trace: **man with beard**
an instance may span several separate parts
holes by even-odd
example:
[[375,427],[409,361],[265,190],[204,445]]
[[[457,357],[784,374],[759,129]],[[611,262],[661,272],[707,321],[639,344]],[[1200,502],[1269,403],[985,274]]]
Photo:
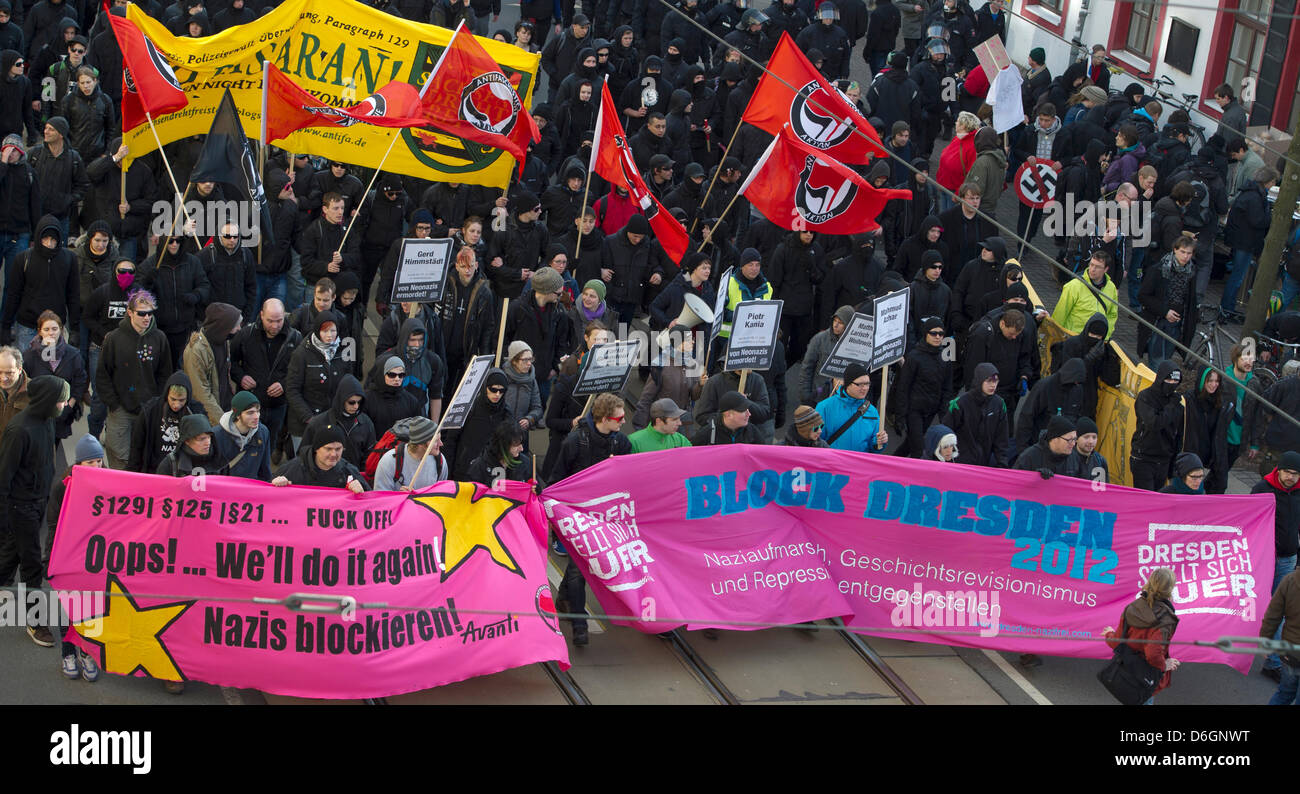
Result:
[[271,480],[271,484],[278,487],[290,485],[308,485],[322,487],[345,488],[359,495],[368,489],[368,483],[358,468],[344,458],[345,435],[337,425],[327,424],[320,430],[311,446],[304,445],[297,456],[285,466],[280,475]]

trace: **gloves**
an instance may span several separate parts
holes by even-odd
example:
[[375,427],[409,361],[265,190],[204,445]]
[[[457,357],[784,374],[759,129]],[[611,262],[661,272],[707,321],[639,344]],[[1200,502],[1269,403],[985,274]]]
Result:
[[1054,476],[1054,472],[1049,468],[1044,467],[1037,470],[1043,480],[1049,480]]
[[1094,365],[1100,361],[1104,355],[1105,351],[1105,340],[1099,340],[1088,352],[1085,357],[1086,362]]
[[1029,387],[1026,379],[1022,377],[1019,384],[1019,389],[1018,391],[1020,396],[1023,397],[1027,395],[1029,391]]

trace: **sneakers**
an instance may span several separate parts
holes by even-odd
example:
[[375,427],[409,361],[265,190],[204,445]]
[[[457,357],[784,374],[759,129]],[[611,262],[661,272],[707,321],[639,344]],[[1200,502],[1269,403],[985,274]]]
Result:
[[62,671],[65,677],[71,680],[75,680],[81,675],[78,666],[78,655],[75,653],[62,656]]
[[1263,667],[1260,672],[1264,676],[1272,680],[1276,683],[1281,683],[1281,667]]
[[589,643],[589,635],[588,628],[584,625],[574,625],[572,631],[572,641],[575,646],[587,646]]
[[48,628],[44,627],[37,627],[27,626],[27,633],[34,643],[42,647],[53,647],[55,643],[54,637]]
[[[88,682],[95,682],[101,673],[93,657],[85,651],[78,649],[78,659],[81,666],[81,677]],[[66,673],[66,656],[65,658],[65,675]]]
[[552,551],[558,556],[563,557],[567,557],[569,556],[567,551],[561,543],[558,538],[552,538],[551,547]]

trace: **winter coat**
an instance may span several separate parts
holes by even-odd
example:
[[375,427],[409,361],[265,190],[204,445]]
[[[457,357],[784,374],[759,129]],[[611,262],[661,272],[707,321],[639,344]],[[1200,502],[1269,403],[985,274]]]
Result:
[[615,233],[607,235],[602,242],[602,267],[613,270],[613,277],[607,284],[606,301],[612,304],[625,303],[636,305],[641,303],[645,286],[654,272],[663,274],[656,257],[652,255],[652,244],[649,236],[636,246],[627,239],[626,225]]
[[495,313],[496,297],[485,276],[477,272],[468,286],[462,285],[457,275],[450,275],[443,299],[435,308],[439,312],[444,346],[449,359],[467,361],[475,355],[485,354],[495,349],[497,324]]
[[250,323],[258,315],[257,296],[256,264],[252,252],[241,245],[232,253],[227,251],[220,243],[208,246],[198,256],[205,271],[210,287],[209,301],[230,304],[240,309],[244,323]]
[[300,448],[296,457],[289,461],[280,472],[291,484],[341,488],[347,488],[350,480],[359,481],[365,490],[370,490],[371,486],[357,466],[348,461],[345,456],[341,456],[333,468],[329,470],[321,470],[316,463],[316,449],[304,443]]
[[521,223],[513,214],[508,221],[506,231],[493,235],[489,248],[489,259],[501,258],[502,264],[498,267],[488,266],[486,274],[491,282],[497,297],[514,299],[520,296],[524,280],[522,274],[523,269],[536,270],[549,245],[550,236],[544,224],[539,221]]
[[1224,493],[1231,464],[1227,434],[1236,412],[1236,397],[1234,389],[1219,389],[1212,395],[1205,394],[1204,387],[1210,368],[1203,368],[1195,383],[1195,387],[1185,395],[1186,429],[1182,450],[1196,453],[1210,472],[1204,483],[1206,493],[1217,494]]
[[31,380],[28,385],[29,405],[8,422],[0,442],[0,504],[7,508],[5,527],[13,527],[17,517],[36,522],[43,516],[53,480],[56,439],[54,420],[59,414],[57,407],[65,383],[58,378],[47,376]]
[[54,156],[43,143],[33,147],[28,154],[28,160],[41,187],[42,212],[63,219],[67,218],[89,191],[89,183],[83,160],[77,151],[71,147],[71,143],[65,140],[64,147],[58,156]]
[[933,345],[923,340],[910,350],[906,356],[898,378],[894,385],[894,408],[897,416],[906,417],[909,413],[925,417],[934,415],[947,405],[952,396],[952,362],[944,360],[944,347]]
[[344,361],[338,351],[329,360],[316,344],[318,337],[314,333],[303,341],[292,353],[284,387],[289,406],[288,415],[288,430],[290,435],[301,436],[309,420],[314,416],[327,410],[331,404],[334,393],[345,375],[351,372],[351,362]]
[[507,378],[507,390],[504,398],[511,415],[517,420],[527,418],[532,428],[541,425],[543,407],[535,373],[536,367],[532,365],[527,373],[519,374],[512,365],[507,364],[502,370]]
[[[1153,265],[1149,264],[1145,267],[1138,298],[1142,306],[1141,316],[1153,323],[1166,319],[1169,309],[1178,312],[1181,317],[1181,332],[1179,341],[1184,345],[1190,347],[1195,334],[1197,322],[1195,288],[1195,259],[1190,261],[1192,282],[1186,290],[1186,296],[1180,305],[1171,305],[1169,295],[1169,275],[1174,263],[1174,255],[1171,251]],[[1138,349],[1143,351],[1151,332],[1144,326],[1139,328]]]
[[1272,221],[1272,208],[1268,201],[1266,192],[1259,183],[1252,181],[1239,192],[1229,212],[1224,231],[1225,240],[1231,248],[1249,251],[1254,257],[1259,257],[1263,250],[1265,239]]
[[909,78],[906,70],[891,68],[879,73],[863,95],[864,101],[870,106],[873,117],[881,119],[884,130],[890,130],[896,121],[905,121],[914,126],[917,118],[919,91],[917,84]]
[[30,234],[41,215],[41,189],[34,172],[24,156],[15,164],[0,163],[0,233],[9,234]]
[[89,247],[90,236],[87,232],[77,240],[73,250],[77,263],[80,302],[87,317],[89,317],[89,309],[88,302],[93,291],[115,279],[114,270],[117,262],[121,259],[118,244],[110,236],[109,245],[101,256],[94,256]]
[[[301,447],[315,447],[314,440],[327,425],[335,425],[341,429],[345,437],[343,457],[358,469],[364,468],[367,455],[377,442],[376,429],[371,419],[364,411],[364,401],[365,393],[356,377],[350,374],[344,374],[334,394],[329,411],[317,414],[309,420],[302,434]],[[351,417],[346,414],[346,400],[358,396],[362,397],[362,404]]]
[[97,86],[89,97],[78,88],[67,94],[58,105],[59,114],[65,117],[69,123],[70,135],[66,144],[76,150],[84,162],[91,162],[105,153],[108,141],[120,135],[113,103]]
[[618,432],[603,434],[596,429],[593,418],[589,415],[580,420],[577,427],[565,438],[554,466],[553,475],[558,481],[586,469],[613,455],[631,454],[631,445],[626,436]]
[[[879,412],[868,400],[851,398],[841,387],[816,405],[816,409],[822,417],[824,425],[822,436],[833,449],[872,453],[881,452],[877,447],[876,436],[880,428]],[[832,443],[831,438],[847,423],[848,427]]]
[[310,223],[301,233],[297,247],[300,257],[302,276],[309,286],[326,277],[336,278],[338,274],[329,272],[328,267],[335,251],[339,251],[342,242],[340,272],[349,271],[360,274],[362,267],[360,252],[360,234],[349,234],[345,244],[342,239],[346,231],[344,225],[329,224],[323,216]]
[[[661,354],[651,365],[632,418],[632,427],[637,430],[653,425],[649,407],[658,399],[669,398],[682,409],[689,411],[704,389],[697,376],[689,373],[697,371],[698,364],[693,357],[683,360],[679,358],[668,359]],[[684,415],[680,433],[689,437],[696,426],[693,415],[689,417],[691,422]]]
[[977,257],[966,262],[957,278],[953,291],[952,321],[954,328],[959,331],[964,330],[973,324],[981,315],[979,311],[981,301],[984,295],[991,291],[1002,287],[999,278],[1006,259],[1005,245],[1002,251],[994,251],[995,259],[991,263]]
[[[1282,451],[1300,449],[1300,428],[1269,411],[1260,411],[1253,428],[1253,438],[1249,439],[1250,445],[1254,447],[1266,446],[1270,449]],[[1293,417],[1300,416],[1300,377],[1290,376],[1280,380],[1268,388],[1264,395],[1265,399],[1282,409],[1283,414]]]
[[[695,405],[693,417],[698,426],[703,427],[707,421],[718,413],[718,406],[723,395],[730,391],[739,391],[739,374],[731,371],[725,371],[716,375],[710,376],[706,382]],[[765,380],[752,372],[746,380],[745,396],[750,400],[750,421],[755,427],[773,418],[773,402],[770,398]]]
[[996,394],[987,397],[981,389],[982,381],[994,370],[991,365],[984,364],[976,367],[967,390],[949,403],[939,422],[953,429],[957,437],[961,463],[1006,468],[1009,442],[1006,403]]
[[[401,385],[414,395],[427,403],[432,400],[441,399],[447,388],[447,369],[444,359],[428,346],[430,341],[440,338],[440,331],[429,332],[420,318],[425,317],[436,320],[436,315],[426,308],[419,317],[405,319],[402,324],[393,346],[376,354],[376,361],[367,378],[367,387],[377,386],[385,381],[384,375],[387,360],[394,356],[403,360],[407,373]],[[413,334],[421,330],[425,331],[425,343],[416,355],[412,355],[410,348],[410,339]]]
[[1087,369],[1082,359],[1075,358],[1065,362],[1061,369],[1038,382],[1018,406],[1015,436],[1018,448],[1025,449],[1037,442],[1052,416],[1063,416],[1073,422],[1083,415],[1082,410],[1085,399]]
[[[76,258],[73,252],[63,246],[63,240],[58,221],[50,215],[42,217],[30,248],[17,254],[8,270],[4,293],[3,309],[0,313],[0,334],[6,334],[14,320],[29,328],[36,328],[39,315],[46,310],[55,311],[67,326],[78,327],[81,313],[79,278]],[[54,249],[45,248],[39,237],[51,232],[59,239]]]
[[517,422],[503,399],[495,404],[489,401],[485,390],[479,394],[465,419],[465,424],[458,430],[445,431],[443,453],[451,464],[452,479],[461,480],[466,476],[470,465],[487,446],[496,427],[504,422]]
[[1143,657],[1149,665],[1162,673],[1155,694],[1167,688],[1171,682],[1172,672],[1164,669],[1169,655],[1169,646],[1179,622],[1172,604],[1166,599],[1155,599],[1153,608],[1148,602],[1145,593],[1125,608],[1117,631],[1107,633],[1107,644],[1114,650],[1125,639],[1160,641],[1128,644],[1129,648]]
[[1093,339],[1090,334],[1095,333],[1104,337],[1106,318],[1101,312],[1092,315],[1080,333],[1064,340],[1052,349],[1052,372],[1059,371],[1066,361],[1077,358],[1083,361],[1086,369],[1084,384],[1084,400],[1078,415],[1095,418],[1098,401],[1098,383],[1103,382],[1112,386],[1119,386],[1121,371],[1119,358],[1111,344],[1103,339]]
[[213,431],[213,446],[220,457],[226,461],[228,474],[232,476],[269,482],[271,478],[270,460],[271,456],[271,442],[267,426],[261,423],[247,436],[241,435],[235,425],[235,420],[231,412],[227,411],[222,416]]
[[290,361],[295,350],[302,342],[302,335],[285,322],[276,336],[268,339],[259,319],[244,326],[230,342],[230,378],[240,390],[244,390],[241,383],[245,376],[252,377],[257,385],[250,391],[256,396],[264,411],[284,405],[286,398],[284,391],[278,396],[272,397],[266,391],[273,383],[280,383],[283,390],[286,383]]
[[544,308],[537,305],[534,292],[511,302],[505,322],[506,339],[510,341],[520,340],[528,343],[534,353],[535,365],[543,380],[548,379],[552,370],[558,370],[562,356],[573,347],[573,331],[568,314],[557,302],[548,303]]
[[999,141],[989,148],[979,151],[977,146],[977,154],[965,181],[978,185],[981,190],[981,208],[988,213],[990,208],[995,208],[1002,192],[1007,176],[1008,163],[1006,154]]
[[[143,404],[132,424],[132,438],[127,470],[145,473],[155,473],[163,460],[174,451],[179,444],[180,435],[179,424],[182,416],[204,414],[203,404],[194,399],[189,378],[183,371],[178,370],[169,377],[160,393]],[[165,396],[172,386],[183,386],[187,395],[186,400],[179,412],[172,412]]]
[[829,323],[829,318],[839,306],[855,306],[874,296],[885,271],[885,263],[876,253],[873,247],[858,247],[852,254],[836,261],[821,284],[822,305],[818,316],[819,324]]
[[38,335],[23,354],[23,369],[29,380],[48,375],[57,376],[69,384],[71,397],[79,402],[77,408],[67,406],[55,421],[57,439],[61,440],[71,436],[73,420],[81,415],[81,408],[88,396],[88,375],[80,350],[60,339],[56,344],[54,360],[58,362],[56,366],[51,366],[51,360],[46,357],[44,345]]
[[95,390],[101,401],[111,410],[123,409],[132,414],[139,412],[141,406],[152,397],[165,393],[166,380],[173,370],[173,357],[165,333],[157,327],[155,316],[143,333],[136,333],[129,316],[122,319],[117,328],[106,335],[95,375]]
[[803,243],[798,232],[791,232],[776,249],[766,270],[774,290],[775,297],[784,301],[782,312],[784,316],[806,317],[814,313],[814,289],[825,277],[826,265],[822,247],[816,239],[807,245]]
[[693,286],[688,275],[683,272],[673,279],[655,299],[650,306],[651,324],[652,329],[659,330],[667,328],[670,323],[677,320],[685,304],[687,293],[692,294],[699,298],[712,310],[716,300],[716,292],[713,284],[706,280],[697,288]]
[[974,144],[974,131],[962,137],[955,135],[940,153],[940,163],[935,178],[940,185],[955,193],[965,180],[967,174],[973,166],[977,156]]
[[1136,175],[1146,156],[1146,148],[1140,141],[1134,148],[1113,159],[1103,178],[1102,189],[1104,193],[1110,193],[1117,189],[1123,183],[1136,181]]
[[1136,420],[1131,446],[1131,453],[1134,458],[1161,463],[1170,461],[1183,447],[1182,441],[1186,419],[1180,395],[1164,381],[1176,366],[1170,361],[1163,361],[1158,368],[1154,384],[1138,393],[1134,405]]
[[158,309],[155,318],[160,329],[166,334],[177,334],[192,330],[210,299],[211,289],[204,269],[196,256],[184,252],[183,247],[174,255],[161,246],[159,250],[142,262],[137,270],[136,281],[155,295]]

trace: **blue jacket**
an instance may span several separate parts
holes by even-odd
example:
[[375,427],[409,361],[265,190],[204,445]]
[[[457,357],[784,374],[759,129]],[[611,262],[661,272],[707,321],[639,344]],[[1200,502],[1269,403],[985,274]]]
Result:
[[[879,414],[874,405],[868,404],[865,414],[859,418],[829,446],[835,449],[864,452],[878,452],[874,438],[880,429]],[[830,396],[818,403],[816,409],[821,416],[824,424],[823,437],[827,440],[857,412],[863,401],[849,397],[840,387]]]
[[[269,482],[271,478],[271,452],[268,427],[264,424],[259,424],[253,438],[248,441],[244,448],[246,452],[227,473],[232,476]],[[234,422],[231,411],[227,411],[221,418],[213,432],[213,447],[226,461],[234,461],[241,451],[239,444],[234,434]]]

